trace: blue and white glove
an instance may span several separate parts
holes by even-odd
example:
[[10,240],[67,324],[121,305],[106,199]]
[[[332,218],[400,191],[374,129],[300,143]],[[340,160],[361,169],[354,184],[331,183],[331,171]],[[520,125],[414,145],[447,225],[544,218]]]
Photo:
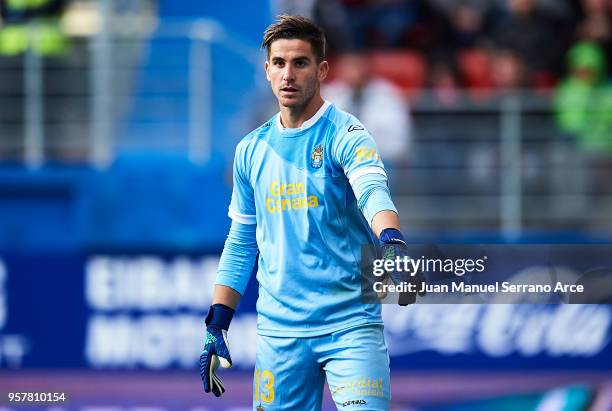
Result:
[[[399,256],[401,258],[408,256],[408,249],[404,238],[401,232],[394,228],[386,228],[380,234],[379,239],[381,243],[382,253],[382,258],[394,260]],[[422,285],[426,280],[423,274],[419,271],[413,275],[407,272],[394,270],[388,275],[395,285],[404,282],[415,284],[417,292],[400,292],[398,304],[404,306],[415,303],[417,294],[423,297],[427,292],[420,292]]]
[[227,341],[227,331],[235,311],[227,306],[220,304],[215,304],[211,306],[205,321],[207,326],[204,341],[204,347],[200,357],[200,374],[204,387],[205,393],[212,392],[217,397],[221,396],[226,390],[216,372],[220,364],[224,368],[231,368],[232,362]]

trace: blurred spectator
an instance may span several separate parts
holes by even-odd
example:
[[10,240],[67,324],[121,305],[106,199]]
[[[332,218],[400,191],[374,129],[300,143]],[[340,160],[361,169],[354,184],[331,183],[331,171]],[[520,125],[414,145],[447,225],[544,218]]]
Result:
[[460,52],[457,57],[457,64],[461,78],[461,83],[466,90],[471,100],[475,102],[481,102],[492,97],[493,87],[491,64],[488,52],[483,49],[465,49]]
[[460,89],[459,78],[456,67],[446,59],[442,58],[437,58],[432,61],[431,65],[429,83],[428,85],[431,91],[431,95],[429,97],[433,98],[436,103],[444,107],[455,107],[460,103],[462,96]]
[[60,18],[65,6],[65,0],[6,0],[0,2],[0,12],[2,19],[2,26],[0,26],[0,54],[9,56],[22,54],[29,48],[42,55],[58,55],[64,52],[68,43],[67,39],[60,26]]
[[606,57],[601,47],[594,42],[582,42],[573,46],[568,53],[567,60],[569,74],[558,86],[554,101],[557,119],[562,130],[576,137],[580,146],[590,153],[612,156],[612,82],[606,78],[607,66]]
[[437,52],[444,52],[450,55],[454,54],[460,49],[480,47],[484,46],[485,36],[487,34],[490,21],[495,9],[495,2],[488,0],[430,0],[431,5],[434,12],[435,39],[435,43],[434,47]]
[[273,13],[276,15],[280,14],[301,15],[309,18],[316,22],[324,31],[326,35],[328,55],[332,55],[343,51],[355,49],[355,43],[352,36],[347,14],[342,4],[337,0],[272,0],[271,4]]
[[530,78],[529,83],[542,83],[543,86],[552,85],[562,71],[562,60],[564,51],[569,41],[570,32],[558,18],[558,15],[548,12],[535,0],[504,0],[507,7],[507,17],[501,20],[493,32],[495,42],[497,46],[514,52],[526,63],[525,75]]
[[576,138],[578,144],[586,155],[584,159],[588,161],[590,178],[588,188],[591,193],[608,193],[612,176],[612,83],[606,77],[606,58],[601,48],[598,44],[590,42],[581,42],[572,47],[568,54],[569,75],[560,83],[555,96],[555,105],[558,122],[562,130]]
[[608,56],[612,55],[612,0],[582,0],[581,3],[584,15],[577,28],[577,37],[582,40],[596,42],[600,44]]
[[333,82],[325,86],[323,90],[323,96],[327,99],[336,104],[339,108],[349,112],[360,118],[375,139],[382,157],[389,165],[396,164],[406,159],[409,142],[411,138],[411,121],[409,115],[409,108],[400,91],[391,83],[374,75],[372,71],[371,60],[364,52],[340,55],[336,63],[337,77]]
[[342,0],[349,19],[353,38],[357,47],[396,48],[406,46],[405,39],[410,36],[410,32],[420,20],[423,0]]
[[492,82],[497,91],[497,94],[502,94],[523,88],[529,85],[525,76],[526,67],[523,61],[519,55],[511,50],[507,50],[499,49],[492,52],[490,57],[491,63]]

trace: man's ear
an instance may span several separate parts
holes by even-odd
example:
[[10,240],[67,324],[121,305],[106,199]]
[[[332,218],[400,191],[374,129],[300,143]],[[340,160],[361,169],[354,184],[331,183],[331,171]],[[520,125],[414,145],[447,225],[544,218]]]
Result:
[[329,65],[327,61],[325,60],[320,63],[319,64],[319,81],[324,81],[326,78],[328,74],[329,70]]
[[270,81],[269,70],[270,65],[267,59],[265,62],[264,68],[266,73],[266,77],[267,81]]

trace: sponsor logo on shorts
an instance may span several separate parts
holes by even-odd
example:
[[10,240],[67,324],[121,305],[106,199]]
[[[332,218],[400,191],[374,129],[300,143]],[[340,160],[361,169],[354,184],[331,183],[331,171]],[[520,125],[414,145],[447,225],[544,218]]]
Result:
[[351,405],[365,405],[366,403],[366,401],[361,399],[357,400],[350,400],[343,403],[342,406],[345,407]]
[[383,378],[370,378],[362,377],[361,379],[351,380],[341,382],[340,384],[332,388],[330,387],[332,394],[335,394],[339,392],[344,391],[356,396],[367,396],[383,398],[386,396],[383,387]]

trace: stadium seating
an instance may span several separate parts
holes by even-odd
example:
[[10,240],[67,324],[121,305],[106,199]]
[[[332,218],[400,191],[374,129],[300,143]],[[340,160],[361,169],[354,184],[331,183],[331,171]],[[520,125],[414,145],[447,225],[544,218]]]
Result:
[[395,84],[402,90],[406,97],[412,100],[417,98],[425,85],[427,76],[427,65],[425,60],[421,54],[415,51],[406,50],[400,51],[381,51],[375,52],[372,56],[373,69],[375,74],[387,79]]

